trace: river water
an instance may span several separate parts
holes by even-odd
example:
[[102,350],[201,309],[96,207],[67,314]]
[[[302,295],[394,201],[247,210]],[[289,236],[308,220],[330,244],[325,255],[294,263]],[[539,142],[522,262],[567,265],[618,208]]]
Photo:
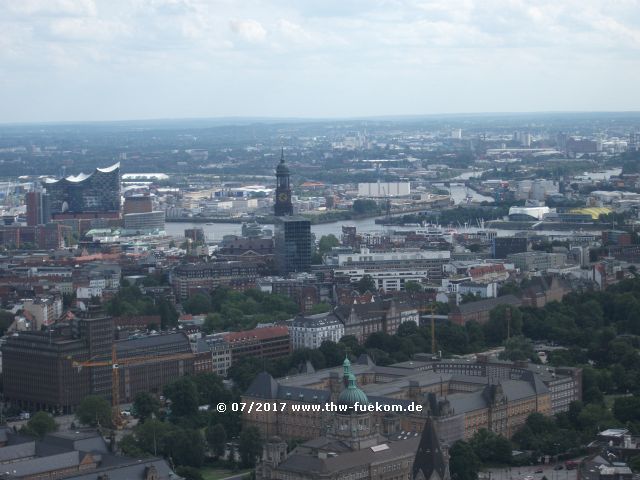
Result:
[[[340,221],[316,225],[312,225],[311,229],[318,239],[324,235],[333,234],[340,238],[342,225],[356,226],[358,232],[365,233],[379,232],[387,230],[414,230],[416,227],[388,227],[376,224],[374,218]],[[165,230],[168,235],[179,237],[183,237],[185,228],[203,228],[208,241],[221,241],[224,235],[241,235],[241,224],[231,223],[217,223],[209,225],[201,223],[171,223],[167,222]],[[465,203],[467,192],[471,195],[473,200],[477,202],[487,201],[493,202],[492,198],[478,194],[471,189],[467,190],[464,183],[451,183],[450,192],[455,204]],[[575,178],[607,179],[611,176],[620,174],[621,169],[611,169],[601,172],[591,172]],[[535,232],[542,235],[557,236],[563,237],[571,233],[567,231],[558,231],[542,230]],[[464,180],[481,174],[483,172],[466,172],[455,180]],[[517,230],[509,230],[497,229],[498,236],[514,236]],[[458,232],[474,232],[480,229],[474,226],[458,228]],[[446,189],[443,184],[434,184],[440,188]],[[273,229],[273,225],[265,225],[265,227]]]
[[[342,221],[316,225],[312,225],[311,228],[317,239],[324,235],[332,234],[340,238],[343,225],[355,226],[360,233],[367,233],[380,232],[392,230],[403,231],[408,231],[415,230],[417,227],[385,226],[376,224],[374,218]],[[208,241],[221,241],[224,235],[241,235],[241,224],[227,223],[219,223],[208,225],[200,223],[166,223],[166,234],[177,237],[183,237],[185,228],[203,228]],[[571,231],[562,231],[540,230],[535,234],[563,237],[569,235]],[[498,236],[505,237],[514,236],[519,230],[492,229],[497,232]],[[476,226],[457,227],[459,233],[467,232],[472,233],[481,229]],[[265,227],[273,229],[273,225],[265,225]]]

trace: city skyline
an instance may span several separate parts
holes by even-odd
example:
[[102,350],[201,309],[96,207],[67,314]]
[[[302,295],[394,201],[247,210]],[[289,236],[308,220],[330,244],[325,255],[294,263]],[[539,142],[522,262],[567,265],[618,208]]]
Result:
[[0,46],[0,98],[5,106],[0,123],[100,121],[170,118],[265,117],[282,118],[342,118],[491,112],[632,111],[640,109],[640,101],[629,95],[640,77],[637,52],[640,45],[637,2],[543,2],[532,7],[522,2],[420,2],[402,1],[303,3],[293,7],[281,1],[255,1],[239,6],[231,2],[168,1],[140,2],[44,2],[33,0],[2,5],[0,25],[5,33]]

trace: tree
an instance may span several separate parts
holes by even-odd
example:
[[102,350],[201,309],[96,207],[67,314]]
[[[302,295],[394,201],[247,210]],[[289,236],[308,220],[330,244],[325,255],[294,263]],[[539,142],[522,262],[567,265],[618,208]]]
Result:
[[398,337],[407,337],[413,335],[418,334],[419,330],[417,324],[413,320],[404,322],[398,327],[397,334]]
[[182,377],[164,387],[164,394],[171,402],[171,414],[177,417],[195,415],[198,411],[199,401],[198,392],[195,384],[191,378],[187,377]]
[[484,463],[491,463],[508,464],[511,462],[512,450],[509,440],[502,436],[486,429],[482,429],[473,435],[470,444],[478,458]]
[[14,320],[14,315],[10,312],[4,310],[0,310],[0,336],[4,335],[5,331],[10,327]]
[[199,469],[193,467],[185,466],[180,466],[175,469],[175,473],[186,480],[204,480],[204,476],[202,474]]
[[138,446],[138,442],[133,434],[127,434],[119,441],[118,446],[123,454],[127,456],[140,458],[144,458],[150,455],[150,454]]
[[336,236],[332,234],[328,234],[330,235],[325,235],[321,237],[318,243],[318,251],[321,256],[329,252],[332,248],[340,245],[340,242]]
[[325,302],[323,302],[313,305],[309,313],[313,315],[313,314],[317,314],[329,312],[331,309],[331,305]]
[[362,294],[368,291],[370,292],[374,292],[377,290],[376,283],[373,278],[369,275],[364,275],[356,284],[357,290]]
[[488,345],[498,345],[502,344],[509,334],[511,336],[519,335],[522,331],[522,315],[519,309],[509,305],[499,305],[491,310],[489,320],[484,326],[484,333],[486,341]]
[[415,281],[408,281],[404,284],[404,288],[405,292],[411,293],[415,293],[422,292],[423,288],[421,284]]
[[229,394],[227,390],[224,386],[221,377],[211,372],[203,372],[192,377],[198,393],[198,399],[199,405],[214,404],[229,400]]
[[260,432],[257,428],[252,426],[243,429],[240,435],[239,442],[239,451],[242,463],[246,467],[251,467],[255,466],[256,460],[262,453],[262,449],[263,443]]
[[177,465],[181,465],[195,467],[201,467],[204,461],[205,447],[202,435],[199,430],[185,429],[178,429],[167,439],[168,453]]
[[145,452],[150,455],[169,455],[169,439],[175,434],[176,428],[172,424],[155,419],[149,419],[145,422],[137,425],[134,429],[134,433],[137,448]]
[[619,397],[615,399],[613,407],[613,413],[616,419],[623,423],[630,422],[635,422],[640,420],[640,398],[634,396],[632,397]]
[[218,330],[223,330],[224,326],[224,322],[221,315],[217,313],[209,313],[206,318],[201,329],[207,334],[211,334]]
[[43,411],[40,411],[33,415],[27,423],[27,433],[31,434],[38,437],[42,437],[46,434],[57,430],[57,425],[53,417],[49,414]]
[[499,358],[514,361],[537,361],[538,359],[531,342],[525,337],[521,335],[512,337],[505,342],[505,350],[501,352]]
[[80,422],[85,425],[89,425],[94,427],[98,425],[105,427],[112,427],[112,408],[108,401],[103,397],[96,395],[91,395],[84,398],[79,405],[76,411],[76,416]]
[[185,312],[196,315],[197,314],[202,314],[210,312],[212,309],[211,300],[209,296],[201,293],[197,293],[186,300],[183,305]]
[[372,200],[358,199],[353,202],[353,208],[354,213],[359,214],[375,214],[379,213],[379,207],[376,201]]
[[454,480],[476,480],[481,466],[480,461],[471,446],[465,441],[459,440],[454,443],[449,451],[450,457],[450,468],[451,478]]
[[136,395],[134,401],[133,408],[135,415],[139,418],[140,422],[143,422],[154,415],[158,416],[160,409],[160,402],[156,397],[147,392],[141,392]]
[[226,431],[223,425],[219,424],[214,425],[210,425],[206,428],[205,433],[206,439],[209,446],[212,451],[216,457],[223,457],[226,449],[227,436]]

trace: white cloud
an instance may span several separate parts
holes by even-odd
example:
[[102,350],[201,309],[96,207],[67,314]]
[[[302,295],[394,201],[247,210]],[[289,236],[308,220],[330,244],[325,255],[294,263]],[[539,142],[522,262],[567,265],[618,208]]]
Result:
[[244,40],[251,43],[260,43],[264,42],[267,36],[267,32],[260,22],[252,19],[245,20],[234,20],[230,21],[230,27],[232,31],[240,36]]
[[[635,90],[632,81],[640,76],[640,0],[457,0],[325,0],[321,2],[278,0],[29,0],[0,1],[0,67],[3,86],[0,97],[8,116],[35,96],[23,94],[15,85],[30,85],[37,91],[63,90],[78,81],[82,70],[87,99],[95,88],[95,103],[106,102],[127,86],[146,99],[140,108],[166,104],[169,88],[189,82],[193,101],[185,101],[186,109],[207,95],[225,94],[215,99],[231,114],[266,114],[279,112],[249,111],[253,104],[267,108],[265,101],[243,104],[248,89],[282,88],[278,104],[268,106],[283,109],[308,105],[310,116],[316,110],[328,115],[333,92],[349,92],[349,96],[336,100],[335,109],[381,107],[380,114],[389,112],[384,96],[392,97],[398,110],[418,108],[427,84],[434,91],[447,93],[462,77],[470,93],[475,85],[482,85],[482,94],[476,97],[458,96],[458,101],[469,101],[467,110],[479,110],[487,99],[496,98],[496,110],[523,109],[527,103],[506,103],[507,75],[534,79],[558,95],[540,95],[540,102],[559,101],[588,102],[601,96],[611,104],[640,109],[640,100],[622,92]],[[132,102],[130,117],[151,115],[135,111],[137,103]],[[188,115],[189,111],[167,111],[164,116]],[[522,94],[516,100],[536,97]],[[39,82],[50,81],[46,90]],[[440,92],[437,101],[448,96]]]

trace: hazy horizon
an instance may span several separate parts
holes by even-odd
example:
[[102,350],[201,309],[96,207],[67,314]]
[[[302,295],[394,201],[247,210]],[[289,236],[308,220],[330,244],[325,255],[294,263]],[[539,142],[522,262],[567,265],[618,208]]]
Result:
[[521,0],[330,0],[292,4],[283,0],[113,0],[24,0],[0,3],[0,95],[2,124],[110,122],[244,118],[328,120],[445,115],[631,112],[640,111],[640,96],[635,94],[640,76],[640,0],[541,1],[533,5]]
[[234,122],[249,121],[257,123],[291,122],[370,121],[395,121],[444,118],[455,117],[453,118],[525,116],[602,115],[640,115],[640,110],[608,110],[542,111],[523,111],[449,112],[443,112],[419,114],[383,114],[364,116],[328,116],[324,117],[258,116],[180,117],[132,118],[118,118],[106,120],[63,120],[12,122],[0,122],[0,126],[59,125],[64,125],[126,123],[143,123],[186,122],[190,121],[201,122],[210,121],[218,123],[223,122]]

